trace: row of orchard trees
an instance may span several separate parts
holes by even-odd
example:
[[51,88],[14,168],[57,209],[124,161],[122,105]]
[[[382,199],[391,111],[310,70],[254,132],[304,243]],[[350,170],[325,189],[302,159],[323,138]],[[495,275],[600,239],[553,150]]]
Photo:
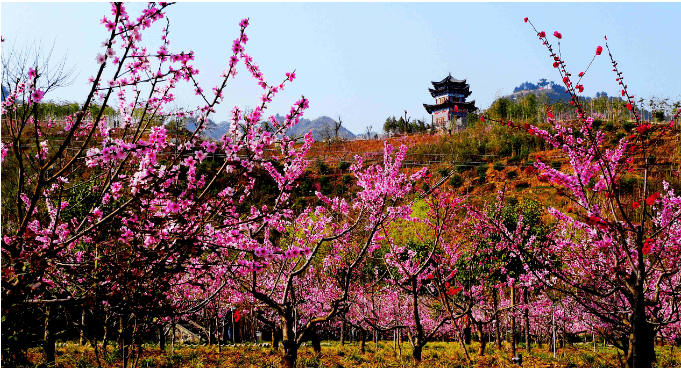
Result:
[[[12,92],[2,105],[2,361],[7,364],[25,364],[25,349],[42,341],[49,362],[54,359],[55,324],[61,315],[98,349],[116,334],[125,366],[136,361],[145,330],[210,309],[238,320],[237,307],[252,306],[251,316],[281,332],[284,365],[294,367],[300,345],[322,326],[340,321],[360,330],[405,330],[417,361],[426,343],[441,335],[465,337],[465,326],[475,325],[480,333],[499,332],[501,319],[508,319],[514,331],[520,320],[533,336],[546,335],[548,317],[569,322],[573,332],[596,332],[626,352],[629,367],[650,367],[654,357],[653,340],[657,334],[675,338],[679,328],[681,237],[681,200],[667,184],[661,192],[652,192],[648,186],[634,203],[625,203],[617,188],[620,174],[636,163],[647,167],[646,155],[671,124],[654,126],[639,122],[636,134],[622,140],[615,149],[604,149],[602,132],[593,132],[564,68],[560,69],[577,106],[577,118],[567,123],[557,121],[551,130],[502,122],[540,137],[568,154],[572,169],[562,173],[537,161],[538,174],[552,185],[563,188],[578,209],[570,215],[549,208],[550,219],[536,206],[505,205],[503,195],[487,204],[456,196],[424,169],[409,173],[401,167],[407,148],[385,145],[383,165],[364,165],[360,156],[351,167],[354,188],[347,197],[327,197],[317,192],[318,203],[294,212],[295,189],[308,163],[305,155],[312,142],[310,134],[298,145],[282,134],[299,120],[309,105],[304,97],[293,104],[283,123],[263,115],[271,100],[296,77],[291,71],[280,84],[269,83],[246,50],[248,19],[242,21],[221,81],[208,92],[195,80],[194,53],[172,51],[167,23],[159,50],[148,50],[141,42],[144,31],[165,18],[167,3],[150,3],[139,16],[129,15],[122,3],[112,3],[111,12],[100,21],[109,35],[96,59],[100,66],[83,106],[54,125],[39,118],[42,99],[55,87],[46,64],[17,64],[2,85]],[[198,139],[207,119],[223,101],[222,94],[241,61],[263,91],[260,105],[247,113],[234,106],[230,132],[216,142]],[[206,103],[194,111],[171,111],[175,88],[188,84]],[[160,120],[189,115],[197,120],[197,129],[189,136],[171,138]],[[115,108],[122,126],[109,128],[105,110]],[[225,158],[206,170],[206,155],[219,151]],[[95,101],[105,108],[91,109]]]

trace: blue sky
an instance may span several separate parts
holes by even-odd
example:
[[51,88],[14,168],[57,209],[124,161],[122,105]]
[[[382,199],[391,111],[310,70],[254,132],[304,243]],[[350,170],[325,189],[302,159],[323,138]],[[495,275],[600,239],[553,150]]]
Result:
[[[434,102],[427,90],[432,80],[440,80],[450,73],[456,78],[467,79],[477,106],[486,109],[498,95],[508,94],[520,83],[545,78],[556,81],[560,79],[546,51],[523,18],[528,16],[539,29],[551,34],[556,30],[563,34],[562,53],[570,71],[575,75],[585,69],[605,34],[632,93],[637,97],[668,97],[675,101],[681,99],[681,40],[678,24],[681,8],[678,3],[276,3],[180,3],[169,7],[171,51],[195,50],[195,65],[201,72],[198,79],[207,91],[218,82],[220,73],[226,68],[232,41],[238,34],[239,19],[250,17],[246,50],[260,66],[268,81],[279,82],[287,71],[296,69],[297,79],[276,97],[266,114],[286,113],[290,105],[303,95],[311,101],[306,117],[312,119],[322,115],[341,116],[346,127],[358,134],[369,124],[379,131],[387,116],[399,116],[407,109],[411,118],[429,117],[421,104]],[[54,43],[54,56],[68,55],[68,65],[74,65],[79,74],[73,84],[45,97],[56,100],[83,101],[88,90],[87,79],[97,68],[95,58],[107,33],[99,21],[109,10],[109,3],[3,3],[0,10],[3,58],[8,48],[39,42],[47,49]],[[230,81],[225,101],[213,117],[217,121],[227,120],[232,106],[256,106],[260,90],[240,63],[238,78]],[[602,91],[614,96],[619,91],[608,57],[605,53],[597,58],[583,82],[586,96]],[[200,103],[189,86],[181,84],[176,94],[179,106],[195,107]],[[143,36],[152,51],[157,49],[164,22],[159,22]],[[144,4],[128,4],[128,12],[135,18]]]

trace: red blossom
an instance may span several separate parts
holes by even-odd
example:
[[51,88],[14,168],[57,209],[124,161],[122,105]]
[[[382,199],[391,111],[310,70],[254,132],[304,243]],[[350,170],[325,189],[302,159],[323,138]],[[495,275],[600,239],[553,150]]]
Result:
[[596,55],[601,55],[601,54],[603,50],[602,46],[598,46],[596,50]]
[[640,206],[640,202],[638,201],[636,201],[632,203],[632,207],[635,209],[638,209]]
[[651,195],[646,199],[646,203],[649,205],[653,205],[660,197],[660,192],[655,192],[655,193]]
[[555,30],[553,35],[557,38],[560,39],[562,39],[562,34],[556,31]]
[[633,111],[633,107],[631,103],[627,103],[626,108],[627,106],[627,109],[631,111],[632,109]]
[[448,289],[447,294],[451,296],[455,295],[461,291],[462,289],[462,287],[458,287],[456,288],[452,288]]
[[651,253],[652,249],[652,245],[653,239],[649,238],[647,238],[644,242],[644,244],[642,248],[642,253],[645,255],[647,255]]
[[525,23],[529,22],[528,21],[528,17],[525,17],[524,20]]

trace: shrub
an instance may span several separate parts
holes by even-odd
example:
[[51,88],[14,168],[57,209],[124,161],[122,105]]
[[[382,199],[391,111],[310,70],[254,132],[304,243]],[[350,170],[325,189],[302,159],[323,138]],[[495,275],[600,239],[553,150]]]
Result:
[[460,164],[458,165],[457,165],[456,169],[458,173],[462,173],[469,170],[471,168],[468,165],[464,164]]
[[340,161],[338,165],[338,169],[342,171],[344,171],[348,169],[351,165],[349,162],[344,161]]
[[606,122],[604,126],[604,130],[608,132],[613,132],[615,131],[615,127],[613,122],[609,121],[607,122]]
[[440,177],[445,177],[449,175],[449,169],[442,167],[444,168],[440,168],[436,171],[442,176]]
[[599,129],[601,126],[603,122],[601,119],[594,119],[592,123],[593,130],[594,129]]
[[323,175],[327,173],[329,170],[329,166],[323,161],[319,159],[317,159],[316,164],[319,174]]
[[611,140],[611,144],[618,144],[620,140],[626,136],[627,135],[623,132],[619,132],[615,134],[615,135]]
[[300,184],[299,189],[303,196],[304,195],[308,195],[313,189],[313,180],[309,178],[304,178]]
[[333,189],[331,183],[331,177],[329,176],[322,176],[319,181],[320,186],[320,190],[323,194],[327,195],[331,193]]
[[450,178],[449,182],[452,187],[456,188],[460,187],[463,183],[463,180],[461,176],[457,174],[455,174]]
[[550,167],[556,170],[560,170],[562,166],[562,163],[559,161],[552,161]]
[[519,156],[515,156],[508,159],[508,165],[515,165],[519,164],[522,160],[523,159]]
[[349,174],[345,174],[342,179],[342,183],[345,185],[349,185],[352,181],[353,176]]
[[476,167],[476,170],[479,177],[485,176],[486,173],[488,168],[487,166],[488,165],[483,163]]
[[505,157],[510,157],[512,154],[512,147],[506,144],[505,146],[504,144],[499,152],[500,156]]
[[626,132],[630,132],[633,128],[634,127],[634,123],[629,121],[625,121],[622,125],[622,127]]
[[633,194],[636,187],[638,187],[640,182],[638,178],[634,177],[624,176],[621,180],[619,184],[619,188],[621,193],[624,194]]
[[528,148],[522,148],[519,155],[523,160],[528,158],[530,152]]
[[648,157],[648,163],[651,164],[655,164],[657,159],[656,155],[651,153]]
[[655,119],[659,122],[661,122],[665,120],[665,115],[663,111],[657,111],[653,112],[653,114],[654,119]]
[[517,189],[524,189],[530,187],[530,184],[528,182],[524,182],[524,181],[516,184],[515,187]]
[[512,180],[518,177],[517,171],[513,170],[514,171],[509,171],[506,175],[507,178]]
[[499,171],[503,170],[505,166],[500,162],[496,162],[495,164],[494,162],[493,168],[494,170]]

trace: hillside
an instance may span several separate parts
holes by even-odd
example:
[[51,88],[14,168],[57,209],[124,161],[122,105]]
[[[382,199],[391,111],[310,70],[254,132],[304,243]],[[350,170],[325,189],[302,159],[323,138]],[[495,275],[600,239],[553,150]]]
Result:
[[[444,185],[455,188],[461,194],[480,199],[495,195],[499,191],[504,191],[506,195],[518,199],[526,198],[539,201],[545,205],[569,210],[571,202],[562,190],[542,181],[533,168],[534,161],[538,158],[555,168],[570,172],[570,165],[563,151],[540,144],[541,140],[520,131],[496,125],[486,125],[478,123],[468,129],[449,135],[410,135],[378,140],[359,140],[328,144],[317,141],[308,153],[308,157],[311,161],[309,168],[311,180],[320,183],[324,194],[340,194],[346,192],[347,163],[353,163],[355,155],[362,156],[365,164],[379,164],[382,160],[382,151],[385,141],[394,146],[405,145],[409,148],[403,164],[406,171],[413,172],[423,167],[428,167],[434,178],[439,179],[444,175],[454,172]],[[676,129],[671,135],[665,136],[655,150],[656,164],[648,173],[649,183],[656,190],[661,189],[661,180],[666,180],[677,190],[681,189],[681,179],[679,175],[679,162],[681,136]],[[625,202],[642,190],[642,158],[636,157],[634,170],[623,177],[621,187]],[[606,131],[606,147],[613,147],[624,134],[628,134],[626,128],[619,127],[612,131]]]

